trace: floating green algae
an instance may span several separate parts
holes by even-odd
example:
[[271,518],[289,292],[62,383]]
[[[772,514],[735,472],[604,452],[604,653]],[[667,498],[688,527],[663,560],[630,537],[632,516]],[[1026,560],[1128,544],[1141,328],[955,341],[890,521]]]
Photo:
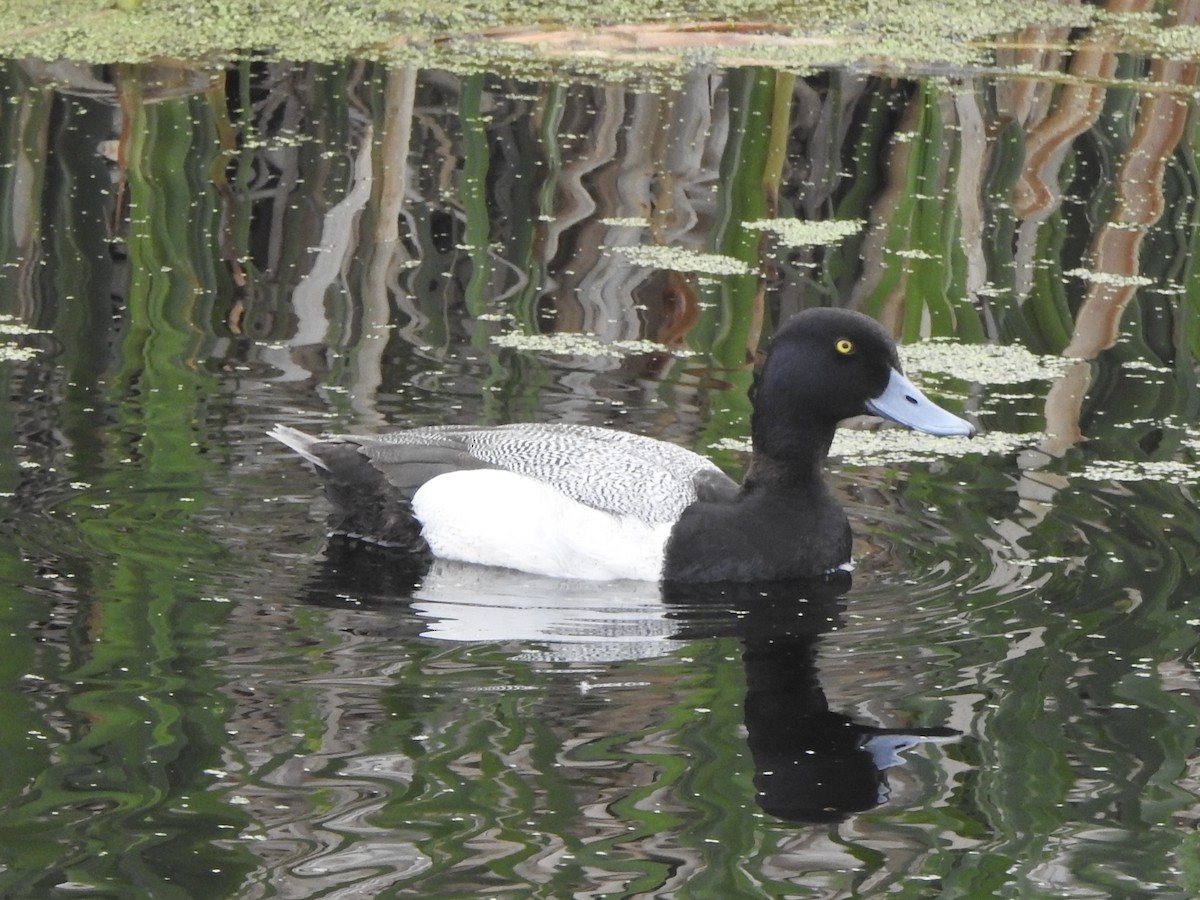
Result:
[[668,353],[679,357],[692,355],[690,351],[680,348],[672,348],[649,340],[631,340],[603,341],[587,334],[565,333],[528,335],[512,333],[496,335],[490,339],[497,346],[525,351],[567,356],[588,357],[621,357],[631,355]]
[[781,243],[793,246],[807,246],[835,244],[849,236],[860,233],[866,222],[860,219],[811,221],[778,218],[745,222],[746,229],[768,231],[776,235]]
[[965,381],[981,384],[1017,384],[1038,380],[1052,380],[1062,375],[1075,361],[1065,357],[1034,354],[1019,345],[969,344],[936,339],[903,346],[901,352],[907,366],[926,373],[943,373]]
[[[20,361],[32,359],[41,352],[38,348],[21,345],[5,341],[0,343],[0,361]],[[16,337],[40,334],[45,332],[25,325],[16,318],[9,315],[0,315],[0,337]]]
[[40,352],[35,348],[25,347],[9,344],[0,344],[0,361],[22,361],[34,358]]
[[1038,433],[1014,433],[999,431],[988,431],[970,438],[935,436],[898,427],[887,427],[878,429],[839,428],[829,454],[849,465],[878,466],[945,457],[973,454],[1000,456],[1009,454],[1018,449],[1036,444],[1046,436]]
[[612,227],[621,227],[648,228],[650,223],[648,219],[640,217],[607,217],[600,219],[600,224]]
[[1128,482],[1143,481],[1153,481],[1180,484],[1194,483],[1200,481],[1200,466],[1177,460],[1140,461],[1126,460],[1097,460],[1090,463],[1079,472],[1078,476],[1087,480]]
[[[1046,435],[1039,433],[1014,433],[998,431],[986,432],[971,438],[936,436],[909,430],[899,426],[879,428],[842,427],[837,430],[829,455],[847,465],[879,466],[973,454],[986,455],[1006,455],[1020,448],[1038,444]],[[750,440],[723,439],[710,445],[710,449],[743,452],[751,451]]]
[[535,70],[547,60],[567,61],[580,69],[618,77],[652,66],[689,70],[697,65],[772,65],[793,70],[886,60],[892,69],[909,63],[963,66],[988,62],[989,42],[1027,26],[1084,28],[1098,19],[1092,8],[1043,0],[969,0],[951,5],[933,0],[874,2],[865,7],[822,0],[790,5],[764,0],[658,0],[653,3],[569,0],[556,3],[468,0],[450,7],[421,0],[261,0],[144,0],[119,7],[111,0],[65,0],[51,5],[39,0],[18,0],[0,5],[0,54],[104,63],[141,62],[162,58],[200,60],[253,52],[302,61],[326,61],[357,57],[450,68],[503,67]]
[[1095,271],[1082,268],[1078,268],[1064,272],[1065,275],[1079,278],[1090,283],[1116,287],[1136,287],[1150,285],[1154,283],[1153,279],[1142,276]]
[[681,272],[690,272],[711,275],[737,275],[750,273],[752,269],[740,260],[720,254],[701,252],[684,248],[656,245],[629,245],[604,248],[617,252],[626,257],[636,264],[652,268]]

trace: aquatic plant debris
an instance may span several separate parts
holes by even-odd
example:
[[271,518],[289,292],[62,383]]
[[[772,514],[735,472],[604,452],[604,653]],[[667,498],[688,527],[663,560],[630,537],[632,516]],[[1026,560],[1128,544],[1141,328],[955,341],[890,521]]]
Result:
[[0,5],[0,53],[7,57],[111,63],[166,59],[205,60],[218,66],[220,58],[266,53],[299,61],[330,61],[358,57],[397,63],[474,71],[500,66],[533,72],[551,62],[562,75],[563,64],[618,76],[646,67],[692,68],[699,62],[721,65],[773,65],[794,70],[874,61],[892,68],[910,63],[966,66],[989,62],[990,45],[1026,26],[1084,28],[1101,20],[1093,7],[1045,0],[969,0],[949,5],[937,0],[873,3],[867,8],[821,0],[788,6],[762,0],[665,0],[652,4],[606,2],[543,4],[468,0],[450,7],[421,0],[258,0],[251,4],[218,0],[155,0],[118,6],[111,0],[16,0]]
[[1131,482],[1148,480],[1176,484],[1183,484],[1200,482],[1200,466],[1176,460],[1144,461],[1120,460],[1097,460],[1090,463],[1077,473],[1080,478],[1096,481],[1108,481]]
[[1095,271],[1082,268],[1078,268],[1063,272],[1066,276],[1079,278],[1090,283],[1118,287],[1136,287],[1150,285],[1154,283],[1153,279],[1142,276]]
[[45,330],[32,328],[19,321],[16,317],[9,315],[0,315],[0,335],[29,335],[47,333]]
[[[5,342],[0,344],[0,361],[25,361],[34,358],[41,352],[39,348]],[[20,322],[16,317],[9,315],[0,315],[0,336],[24,336],[47,333],[43,330],[32,328]]]
[[773,232],[782,243],[793,246],[806,246],[835,244],[847,237],[861,232],[865,224],[863,219],[808,221],[797,219],[776,218],[751,221],[745,223],[745,228]]
[[829,454],[848,465],[877,466],[972,454],[995,456],[1007,455],[1021,448],[1036,445],[1046,437],[1040,433],[1015,433],[999,431],[988,431],[971,438],[936,436],[897,427],[887,427],[878,429],[839,428]]
[[636,264],[658,269],[664,269],[679,272],[690,272],[711,275],[737,275],[751,273],[752,269],[742,261],[725,255],[701,252],[684,248],[656,245],[629,245],[602,248],[620,253]]
[[1106,25],[1110,23],[1114,30],[1120,29],[1119,33],[1124,43],[1141,52],[1170,59],[1194,60],[1200,58],[1200,26],[1184,24],[1161,27],[1159,18],[1151,13],[1132,13],[1121,16],[1112,12],[1098,20]]
[[[877,429],[857,428],[838,428],[829,455],[847,465],[878,466],[927,461],[950,456],[981,455],[1006,455],[1024,447],[1036,445],[1046,437],[1043,433],[1015,433],[999,431],[985,432],[972,438],[936,436],[891,426]],[[710,449],[743,452],[751,451],[750,439],[722,439],[710,445]]]
[[641,217],[607,217],[600,219],[600,224],[613,227],[627,227],[648,228],[650,224],[648,219]]
[[528,335],[513,333],[494,335],[490,341],[497,346],[527,351],[569,356],[596,357],[622,357],[627,355],[668,353],[677,357],[692,356],[692,352],[683,348],[674,348],[651,341],[635,339],[606,341],[581,333],[563,333]]
[[0,344],[0,361],[27,361],[37,356],[40,351],[37,348],[25,347],[9,344]]
[[1066,357],[1034,354],[1020,345],[970,344],[944,339],[934,339],[900,347],[906,368],[911,367],[922,373],[943,373],[965,381],[981,384],[1017,384],[1038,380],[1053,380],[1065,373],[1076,361]]

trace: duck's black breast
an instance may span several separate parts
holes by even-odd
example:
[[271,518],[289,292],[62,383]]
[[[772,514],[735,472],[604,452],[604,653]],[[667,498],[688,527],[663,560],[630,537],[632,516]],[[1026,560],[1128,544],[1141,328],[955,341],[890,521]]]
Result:
[[[752,481],[734,499],[721,501],[699,500],[688,507],[675,525],[665,547],[663,579],[670,582],[747,582],[820,577],[849,562],[851,551],[851,532],[845,513],[820,479],[804,480],[779,486]],[[758,459],[756,468],[759,472],[770,463]]]

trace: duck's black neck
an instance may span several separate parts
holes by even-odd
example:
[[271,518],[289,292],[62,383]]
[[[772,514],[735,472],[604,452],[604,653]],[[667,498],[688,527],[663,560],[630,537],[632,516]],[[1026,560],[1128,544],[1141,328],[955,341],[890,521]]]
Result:
[[759,427],[761,423],[755,422],[752,432],[753,454],[744,482],[744,488],[766,487],[777,491],[824,484],[823,472],[836,427],[810,422],[804,427],[781,430]]
[[785,453],[777,443],[766,453],[756,436],[754,455],[735,501],[699,501],[688,507],[673,528],[664,558],[664,578],[673,582],[752,582],[819,577],[850,560],[850,533],[846,515],[825,482],[822,470],[832,437],[832,429],[817,429]]

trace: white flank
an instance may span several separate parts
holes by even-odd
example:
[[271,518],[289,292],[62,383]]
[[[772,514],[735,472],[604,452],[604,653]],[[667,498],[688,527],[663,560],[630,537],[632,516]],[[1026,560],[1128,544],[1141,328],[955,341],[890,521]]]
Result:
[[578,503],[554,488],[528,476],[494,468],[450,472],[430,480],[413,495],[412,507],[434,556],[478,564],[503,567],[552,577],[597,580],[629,579],[655,581],[661,577],[665,547],[673,523],[648,524],[636,518],[604,512]]

